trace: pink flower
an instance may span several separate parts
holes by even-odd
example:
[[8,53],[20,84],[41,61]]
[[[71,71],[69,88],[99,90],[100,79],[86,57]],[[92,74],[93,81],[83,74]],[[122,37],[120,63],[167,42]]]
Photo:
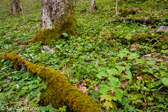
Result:
[[128,74],[124,72],[125,75],[129,75]]
[[75,47],[79,47],[77,43],[75,46]]
[[127,65],[122,64],[122,66],[126,67],[125,66]]
[[107,77],[103,76],[101,76],[105,82],[106,80],[109,81],[110,81]]
[[119,50],[121,49],[117,49],[117,52],[121,51]]
[[148,24],[145,26],[148,27],[150,25]]
[[111,92],[110,90],[111,94],[115,94],[115,93],[112,89]]
[[128,57],[123,57],[124,60],[128,60]]

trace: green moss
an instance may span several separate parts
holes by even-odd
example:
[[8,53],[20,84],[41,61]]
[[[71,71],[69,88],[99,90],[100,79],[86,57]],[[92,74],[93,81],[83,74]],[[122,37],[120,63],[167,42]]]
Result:
[[67,65],[70,64],[76,63],[78,61],[75,59],[68,59],[70,60],[66,63]]
[[131,39],[130,40],[131,43],[138,42],[143,42],[147,39],[152,39],[154,37],[152,35],[145,33],[136,33],[138,34],[133,34]]
[[137,13],[138,9],[137,7],[137,9],[127,8],[121,8],[119,11],[121,16],[124,17],[125,17],[131,14],[133,15]]
[[63,33],[67,33],[69,35],[76,35],[75,29],[77,21],[76,18],[77,17],[73,14],[71,14],[66,20],[58,22],[55,23],[55,25],[53,29],[47,29],[41,30],[37,33],[32,41],[33,42],[43,41],[42,42],[43,44],[47,44],[49,41],[50,40],[55,39],[53,40],[57,40],[56,41],[60,39]]
[[0,60],[5,59],[5,56],[0,56]]
[[122,42],[123,44],[127,44],[129,41],[132,45],[132,43],[139,42],[145,42],[147,38],[148,39],[157,38],[155,37],[157,36],[146,33],[139,33],[131,35],[131,39],[129,40],[123,39]]
[[64,75],[59,72],[54,70],[54,69],[44,67],[34,64],[33,64],[17,55],[13,53],[11,53],[5,52],[6,58],[10,60],[11,60],[14,65],[14,68],[18,69],[18,67],[24,67],[25,69],[33,74],[35,74],[45,80],[48,87],[48,89],[43,92],[41,96],[41,99],[39,103],[41,105],[47,106],[45,105],[51,104],[54,108],[58,108],[63,106],[65,105],[69,106],[70,110],[70,111],[77,112],[102,112],[100,105],[95,102],[92,98],[85,94],[84,94],[78,89],[70,84],[68,80]]
[[[137,108],[140,108],[142,105],[142,100],[141,96],[138,94],[136,93],[138,92],[132,92],[129,94],[133,97],[128,97],[131,99],[129,99],[131,103],[131,105],[134,105],[136,109]],[[133,103],[134,102],[138,101],[137,100],[141,101],[141,102]]]

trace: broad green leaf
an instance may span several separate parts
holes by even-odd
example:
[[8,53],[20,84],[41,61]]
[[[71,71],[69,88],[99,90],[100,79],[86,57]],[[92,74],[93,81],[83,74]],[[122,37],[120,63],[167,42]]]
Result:
[[107,101],[105,101],[103,105],[104,108],[105,106],[106,110],[108,110],[113,107],[111,102]]
[[111,91],[111,87],[109,87],[109,86],[105,84],[100,88],[99,92],[102,94],[107,94],[110,89]]
[[114,94],[118,101],[119,100],[121,103],[123,95],[123,91],[120,89],[114,89],[115,94]]
[[111,76],[107,79],[111,80],[107,82],[108,85],[112,87],[120,87],[121,86],[121,82],[118,80],[118,78]]
[[106,100],[107,101],[112,101],[112,100],[116,101],[117,100],[115,96],[111,95],[104,94],[100,96],[100,98],[101,96],[100,101]]
[[110,76],[111,74],[114,75],[120,75],[120,73],[117,69],[113,68],[111,69],[107,69],[107,72]]
[[123,73],[121,72],[125,70],[125,67],[123,66],[116,66],[116,67],[120,73]]
[[163,84],[167,87],[168,87],[168,78],[162,78],[161,80]]
[[128,56],[129,58],[130,59],[138,58],[140,56],[136,53],[132,53]]
[[4,93],[0,93],[0,97],[1,99],[1,95],[2,97]]
[[126,56],[123,52],[120,52],[117,56],[121,58],[121,59]]
[[102,71],[98,73],[97,76],[100,80],[102,77],[103,76],[107,77],[108,76],[106,72],[104,71]]
[[129,75],[124,75],[123,73],[123,77],[127,78],[131,80],[132,80],[132,74],[130,70],[125,71],[125,73]]

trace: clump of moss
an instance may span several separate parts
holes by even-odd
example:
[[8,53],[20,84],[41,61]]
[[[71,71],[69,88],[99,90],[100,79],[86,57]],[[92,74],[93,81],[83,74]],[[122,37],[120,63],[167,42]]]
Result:
[[119,11],[121,16],[124,17],[125,17],[131,14],[133,15],[136,14],[139,9],[139,8],[134,9],[130,8],[121,8]]
[[70,110],[70,111],[79,112],[102,112],[100,105],[95,102],[92,98],[85,94],[84,94],[78,89],[70,84],[68,80],[64,75],[59,72],[54,70],[54,69],[49,68],[40,66],[35,64],[33,64],[17,55],[17,54],[5,52],[6,58],[10,60],[11,60],[14,65],[14,67],[16,70],[20,67],[24,67],[25,69],[33,74],[35,74],[45,80],[48,87],[48,89],[44,91],[42,95],[41,94],[41,99],[39,103],[40,105],[44,105],[45,106],[51,103],[54,108],[58,108],[63,106],[65,105],[69,106]]
[[0,60],[5,59],[5,56],[0,56]]
[[147,38],[148,39],[153,39],[157,37],[154,35],[153,35],[146,33],[135,33],[137,34],[133,34],[131,35],[131,39],[130,40],[124,39],[122,41],[123,44],[127,44],[128,42],[132,44],[132,43],[139,42],[145,42]]
[[149,35],[151,34],[143,33],[136,33],[138,34],[133,34],[131,39],[130,40],[131,44],[132,43],[139,41],[137,42],[143,42],[147,39],[151,39],[155,37],[156,36]]
[[65,64],[73,64],[77,62],[77,60],[75,59],[69,59],[69,61]]
[[[138,94],[136,94],[138,93],[134,91],[130,93],[131,97],[130,95],[129,99],[131,103],[131,105],[134,105],[136,109],[137,108],[140,108],[142,105],[142,99],[140,95]],[[134,103],[135,101],[136,103]],[[137,102],[137,101],[138,101],[139,102]]]
[[43,41],[41,42],[44,44],[46,44],[50,41],[48,40],[52,40],[52,39],[57,41],[58,40],[60,39],[63,33],[67,33],[69,35],[76,35],[75,29],[77,21],[76,18],[77,17],[73,14],[69,15],[66,19],[67,20],[60,21],[55,23],[54,27],[52,29],[48,29],[40,30],[35,36],[32,41],[33,42]]

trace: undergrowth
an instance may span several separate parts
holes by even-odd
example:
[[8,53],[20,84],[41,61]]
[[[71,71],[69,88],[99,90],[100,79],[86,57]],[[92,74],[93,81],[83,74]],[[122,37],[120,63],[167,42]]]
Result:
[[[125,8],[137,8],[138,12],[135,14],[130,14],[125,17],[123,17],[119,11],[118,16],[115,15],[115,1],[105,0],[99,0],[96,2],[98,10],[90,12],[84,9],[89,9],[90,1],[79,1],[75,6],[76,15],[78,22],[76,31],[79,35],[78,38],[70,37],[66,39],[69,35],[65,33],[63,38],[57,41],[53,40],[49,41],[48,45],[44,46],[41,42],[31,43],[32,38],[40,29],[40,8],[32,13],[25,14],[24,19],[22,14],[17,16],[13,15],[8,16],[0,20],[0,55],[3,55],[3,49],[18,54],[29,61],[43,66],[52,68],[61,72],[68,78],[70,83],[82,90],[85,93],[92,97],[96,102],[101,104],[104,111],[110,112],[117,111],[121,112],[128,111],[132,112],[137,111],[168,111],[168,82],[167,84],[168,76],[168,32],[157,33],[156,31],[161,25],[168,24],[163,21],[154,25],[146,24],[142,24],[124,21],[122,22],[114,22],[119,19],[164,19],[168,18],[168,10],[166,7],[167,0],[156,0],[158,1],[150,0],[137,0],[136,2],[132,0],[127,0],[119,1],[118,9]],[[8,61],[2,60],[0,64],[1,69],[0,74],[1,79],[0,83],[1,91],[0,96],[1,104],[5,106],[10,105],[27,106],[38,103],[39,97],[34,97],[40,95],[40,90],[44,85],[41,88],[37,85],[43,83],[41,79],[31,76],[29,72],[19,71],[14,71]],[[26,89],[18,89],[17,86],[24,88]],[[61,111],[66,110],[64,106]],[[25,96],[23,91],[27,92]],[[10,99],[14,97],[14,101]],[[31,95],[34,91],[35,93]]]

